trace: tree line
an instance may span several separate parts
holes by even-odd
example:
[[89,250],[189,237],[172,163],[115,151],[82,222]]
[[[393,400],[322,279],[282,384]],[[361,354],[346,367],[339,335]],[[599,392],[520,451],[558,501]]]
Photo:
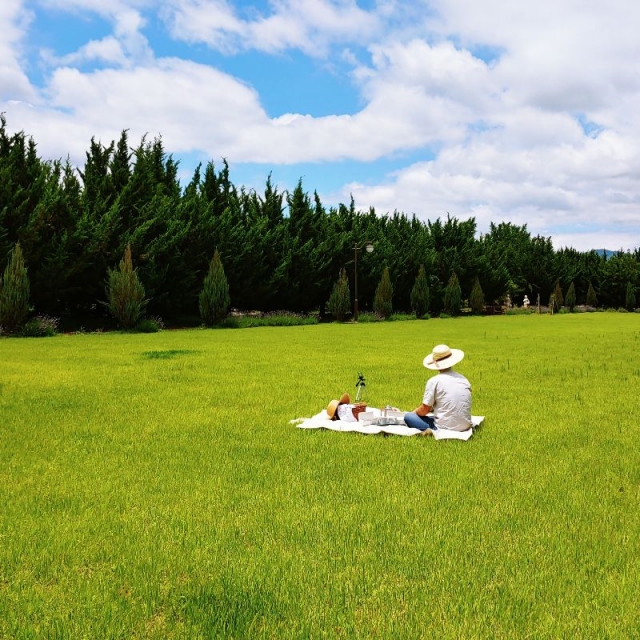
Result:
[[6,268],[15,245],[20,243],[30,282],[30,303],[37,313],[68,317],[104,314],[105,287],[109,271],[117,266],[128,246],[148,300],[147,312],[169,319],[198,315],[199,298],[214,253],[217,249],[227,279],[231,306],[241,309],[309,311],[324,310],[342,273],[354,292],[354,248],[371,241],[374,253],[358,253],[358,294],[361,310],[371,309],[385,268],[392,285],[394,310],[410,310],[415,304],[417,278],[428,287],[427,313],[438,315],[445,307],[451,279],[455,276],[462,301],[470,301],[474,287],[480,286],[484,302],[498,305],[508,296],[519,305],[525,295],[546,305],[557,286],[583,304],[591,287],[600,307],[623,307],[640,283],[640,249],[604,256],[595,251],[554,250],[550,237],[532,236],[525,225],[491,224],[489,232],[478,236],[475,219],[459,220],[449,215],[426,222],[399,212],[379,216],[374,209],[356,210],[354,202],[326,208],[316,192],[308,193],[300,180],[292,192],[280,190],[268,176],[261,193],[232,184],[227,163],[200,165],[184,188],[178,178],[178,163],[164,150],[162,138],[145,138],[132,148],[126,130],[107,146],[92,138],[83,167],[73,167],[69,160],[45,160],[39,156],[36,142],[23,132],[8,134],[5,116],[0,119],[0,273]]

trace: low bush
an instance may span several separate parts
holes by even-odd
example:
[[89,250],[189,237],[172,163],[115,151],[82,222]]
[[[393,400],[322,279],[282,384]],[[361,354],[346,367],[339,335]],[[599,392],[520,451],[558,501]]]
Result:
[[221,328],[230,328],[234,329],[241,328],[240,319],[239,317],[231,316],[226,317],[214,327]]
[[240,323],[240,327],[279,326],[313,325],[320,323],[317,315],[300,314],[283,311],[274,311],[274,312],[262,314],[260,317],[251,317],[241,318]]
[[58,329],[60,320],[56,318],[45,315],[37,316],[26,322],[22,329],[21,334],[24,337],[49,337],[54,336],[58,333]]
[[[413,313],[393,313],[389,316],[385,317],[379,314],[371,312],[366,312],[359,314],[359,323],[370,323],[383,322],[400,321],[415,320],[417,316]],[[427,319],[430,317],[427,313],[423,318]]]
[[[416,319],[416,315],[412,313],[394,313],[386,319],[389,321],[401,321],[414,320]],[[422,317],[429,318],[428,314],[424,314],[426,315]]]
[[505,315],[527,315],[535,313],[536,309],[531,307],[527,308],[523,307],[514,307],[505,311]]
[[249,328],[265,326],[286,326],[309,325],[319,324],[319,319],[318,314],[304,314],[285,311],[275,311],[266,313],[254,313],[246,315],[240,315],[228,316],[215,325],[214,328]]
[[381,317],[372,312],[360,312],[358,319],[359,323],[364,323],[379,322],[383,320]]
[[141,333],[155,333],[165,328],[162,319],[159,317],[154,317],[150,318],[146,318],[139,321],[134,330]]

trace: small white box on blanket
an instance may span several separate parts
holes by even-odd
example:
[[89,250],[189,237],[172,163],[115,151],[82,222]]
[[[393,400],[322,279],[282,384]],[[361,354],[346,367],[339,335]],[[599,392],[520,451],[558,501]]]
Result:
[[398,425],[405,425],[404,416],[404,412],[397,410],[385,409],[387,410],[371,410],[360,413],[357,420],[364,425],[375,425],[379,426]]
[[369,420],[363,420],[361,417],[359,421],[365,425],[387,426],[392,425],[406,425],[404,417],[390,416],[382,416],[378,417],[375,417]]

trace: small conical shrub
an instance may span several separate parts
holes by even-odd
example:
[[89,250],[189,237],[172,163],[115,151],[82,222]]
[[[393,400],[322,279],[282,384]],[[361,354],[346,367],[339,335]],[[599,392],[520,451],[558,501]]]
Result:
[[374,300],[374,312],[383,318],[388,318],[392,313],[392,302],[393,290],[388,267],[385,267],[380,281],[376,289]]
[[424,265],[421,265],[410,295],[410,299],[411,307],[417,318],[421,318],[428,314],[430,302],[430,292],[426,275]]
[[211,326],[219,323],[226,317],[230,304],[229,286],[225,275],[223,266],[217,248],[210,264],[209,272],[204,281],[203,289],[199,297],[199,306],[201,318],[203,322],[206,326]]
[[130,244],[128,244],[118,268],[108,270],[107,286],[106,291],[108,309],[122,329],[130,329],[136,326],[143,314],[148,301],[145,297],[145,292],[132,263],[132,254]]
[[345,268],[343,268],[338,279],[333,288],[327,304],[327,308],[337,321],[342,322],[348,314],[350,310],[350,291]]
[[14,332],[22,326],[29,311],[29,299],[30,287],[26,268],[20,243],[17,243],[10,255],[9,260],[0,284],[0,327],[8,333]]

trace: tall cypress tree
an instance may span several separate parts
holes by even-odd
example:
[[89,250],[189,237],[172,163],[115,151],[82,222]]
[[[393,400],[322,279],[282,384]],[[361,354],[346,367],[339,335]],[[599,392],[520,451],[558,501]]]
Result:
[[553,293],[554,301],[554,310],[557,311],[564,305],[564,298],[560,283],[557,279]]
[[380,281],[376,289],[374,300],[374,312],[378,315],[386,319],[392,314],[393,306],[392,308],[393,287],[391,281],[388,267],[385,267]]
[[448,283],[445,289],[444,298],[444,311],[449,314],[455,316],[459,315],[461,308],[461,289],[458,278],[455,272],[453,272],[449,279]]
[[469,303],[473,313],[479,315],[483,313],[484,309],[484,294],[478,277],[476,277],[473,287],[470,294]]
[[576,299],[575,286],[572,280],[568,289],[565,301],[566,305],[569,309],[570,312],[573,312],[576,304]]
[[345,267],[341,269],[339,280],[335,283],[327,304],[328,311],[341,323],[349,312],[351,303],[350,300],[350,291]]
[[428,282],[425,271],[424,265],[421,265],[410,295],[411,307],[417,318],[422,318],[429,312],[430,292]]
[[27,316],[29,309],[29,281],[20,243],[16,243],[11,255],[0,284],[0,325],[4,331],[11,333],[20,328]]
[[209,272],[204,281],[203,289],[199,297],[199,305],[201,317],[205,325],[211,326],[220,322],[226,317],[230,303],[229,287],[228,284],[218,250],[216,249],[210,265]]
[[107,297],[109,310],[120,326],[125,329],[133,328],[141,318],[147,303],[144,288],[138,277],[136,270],[133,268],[131,246],[127,244],[123,258],[120,262],[118,269],[108,270]]

